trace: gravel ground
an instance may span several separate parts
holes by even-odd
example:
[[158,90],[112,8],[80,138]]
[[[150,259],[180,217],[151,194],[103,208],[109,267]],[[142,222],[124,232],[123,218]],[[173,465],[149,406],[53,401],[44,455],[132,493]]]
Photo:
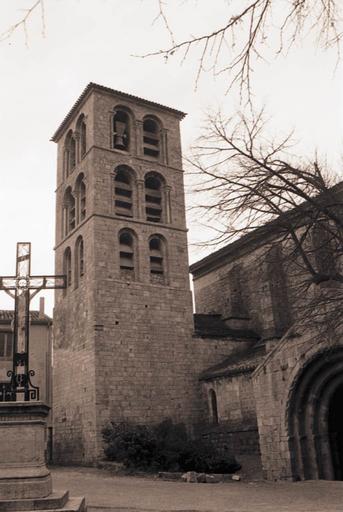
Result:
[[89,512],[143,512],[150,511],[163,512],[168,511],[191,512],[334,512],[343,512],[343,482],[324,481],[288,482],[271,483],[267,482],[235,482],[211,484],[204,484],[163,481],[149,477],[133,477],[112,475],[109,471],[90,468],[68,467],[53,467],[52,472],[54,490],[68,489],[73,496],[85,496]]

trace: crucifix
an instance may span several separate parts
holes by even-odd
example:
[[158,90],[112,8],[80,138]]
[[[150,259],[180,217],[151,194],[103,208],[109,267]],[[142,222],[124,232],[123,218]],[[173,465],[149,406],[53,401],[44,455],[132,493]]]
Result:
[[39,387],[33,385],[31,379],[35,374],[34,370],[30,369],[29,364],[30,301],[37,293],[43,289],[60,289],[65,288],[65,275],[47,276],[30,276],[31,264],[31,242],[17,242],[16,269],[16,276],[0,276],[0,290],[3,290],[15,300],[15,309],[13,329],[13,369],[8,371],[7,375],[11,379],[9,385],[0,389],[0,401],[22,401],[39,400]]

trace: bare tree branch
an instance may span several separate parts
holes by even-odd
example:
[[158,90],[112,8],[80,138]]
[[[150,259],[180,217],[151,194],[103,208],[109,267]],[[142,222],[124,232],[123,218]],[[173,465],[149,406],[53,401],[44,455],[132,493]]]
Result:
[[[156,50],[139,57],[161,56],[166,60],[180,53],[182,62],[189,57],[189,51],[193,48],[199,50],[198,64],[195,81],[196,88],[201,75],[206,70],[211,70],[215,76],[225,73],[229,76],[228,91],[235,84],[239,85],[241,95],[247,92],[249,99],[251,92],[251,77],[257,60],[266,58],[267,50],[272,40],[271,49],[275,56],[286,54],[296,41],[311,34],[319,46],[327,49],[335,47],[339,59],[340,51],[340,45],[343,35],[341,26],[342,20],[342,4],[336,0],[289,0],[280,6],[279,0],[243,0],[241,10],[236,13],[230,13],[230,6],[227,6],[227,22],[213,31],[184,39],[179,42],[174,41],[174,34],[169,24],[165,9],[169,2],[158,0],[159,10],[157,18],[162,18],[173,43],[167,48]],[[278,34],[279,42],[275,45],[270,34]]]
[[288,267],[287,275],[291,284],[290,293],[295,304],[305,294],[307,298],[301,302],[297,319],[302,324],[314,322],[321,330],[327,322],[331,327],[338,323],[343,323],[343,270],[342,266],[343,246],[343,188],[334,174],[325,170],[318,159],[308,161],[290,154],[292,143],[290,135],[282,138],[281,142],[268,139],[265,134],[263,113],[259,112],[251,118],[241,115],[239,122],[232,119],[226,120],[219,114],[208,119],[207,130],[194,148],[188,163],[197,181],[195,190],[200,198],[201,218],[218,227],[210,245],[231,243],[242,237],[261,235],[264,244],[259,257],[264,258],[272,246],[281,245],[284,259]]
[[25,14],[20,20],[12,25],[4,32],[0,36],[0,42],[2,42],[12,37],[12,36],[18,29],[22,28],[24,32],[25,40],[25,45],[28,46],[28,36],[27,23],[34,11],[40,7],[41,12],[42,34],[43,38],[45,35],[45,23],[44,0],[36,0],[33,4],[29,9],[24,10]]

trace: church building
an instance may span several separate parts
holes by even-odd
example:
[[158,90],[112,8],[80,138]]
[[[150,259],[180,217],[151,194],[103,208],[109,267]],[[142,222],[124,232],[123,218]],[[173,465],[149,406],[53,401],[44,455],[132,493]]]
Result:
[[255,258],[267,238],[276,235],[265,230],[235,242],[191,266],[194,279],[196,311],[194,316],[189,281],[183,176],[179,125],[185,114],[177,110],[90,82],[51,138],[58,146],[56,209],[56,274],[66,274],[66,290],[56,290],[54,317],[54,457],[56,462],[90,464],[103,457],[102,428],[109,422],[127,420],[145,424],[157,423],[168,417],[187,426],[196,435],[204,435],[220,448],[234,454],[239,461],[252,454],[262,466],[267,479],[342,478],[343,450],[339,438],[333,450],[331,431],[343,431],[342,416],[329,411],[336,410],[343,384],[343,351],[336,347],[328,352],[325,342],[314,345],[309,334],[288,335],[292,320],[291,300],[287,293],[287,276],[276,253],[259,268]]

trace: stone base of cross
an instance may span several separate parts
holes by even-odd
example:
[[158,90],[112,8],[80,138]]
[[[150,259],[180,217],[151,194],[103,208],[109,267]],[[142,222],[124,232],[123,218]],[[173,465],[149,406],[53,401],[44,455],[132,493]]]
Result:
[[35,370],[31,369],[29,365],[30,315],[30,301],[38,292],[44,289],[61,289],[66,287],[66,279],[64,275],[46,276],[31,276],[31,243],[27,242],[17,242],[16,267],[16,276],[0,276],[0,290],[4,290],[8,294],[15,300],[15,310],[13,330],[13,368],[7,374],[11,381],[5,386],[0,386],[0,400],[5,402],[21,400],[26,401],[39,400],[39,388],[33,385],[31,378],[35,375]]

